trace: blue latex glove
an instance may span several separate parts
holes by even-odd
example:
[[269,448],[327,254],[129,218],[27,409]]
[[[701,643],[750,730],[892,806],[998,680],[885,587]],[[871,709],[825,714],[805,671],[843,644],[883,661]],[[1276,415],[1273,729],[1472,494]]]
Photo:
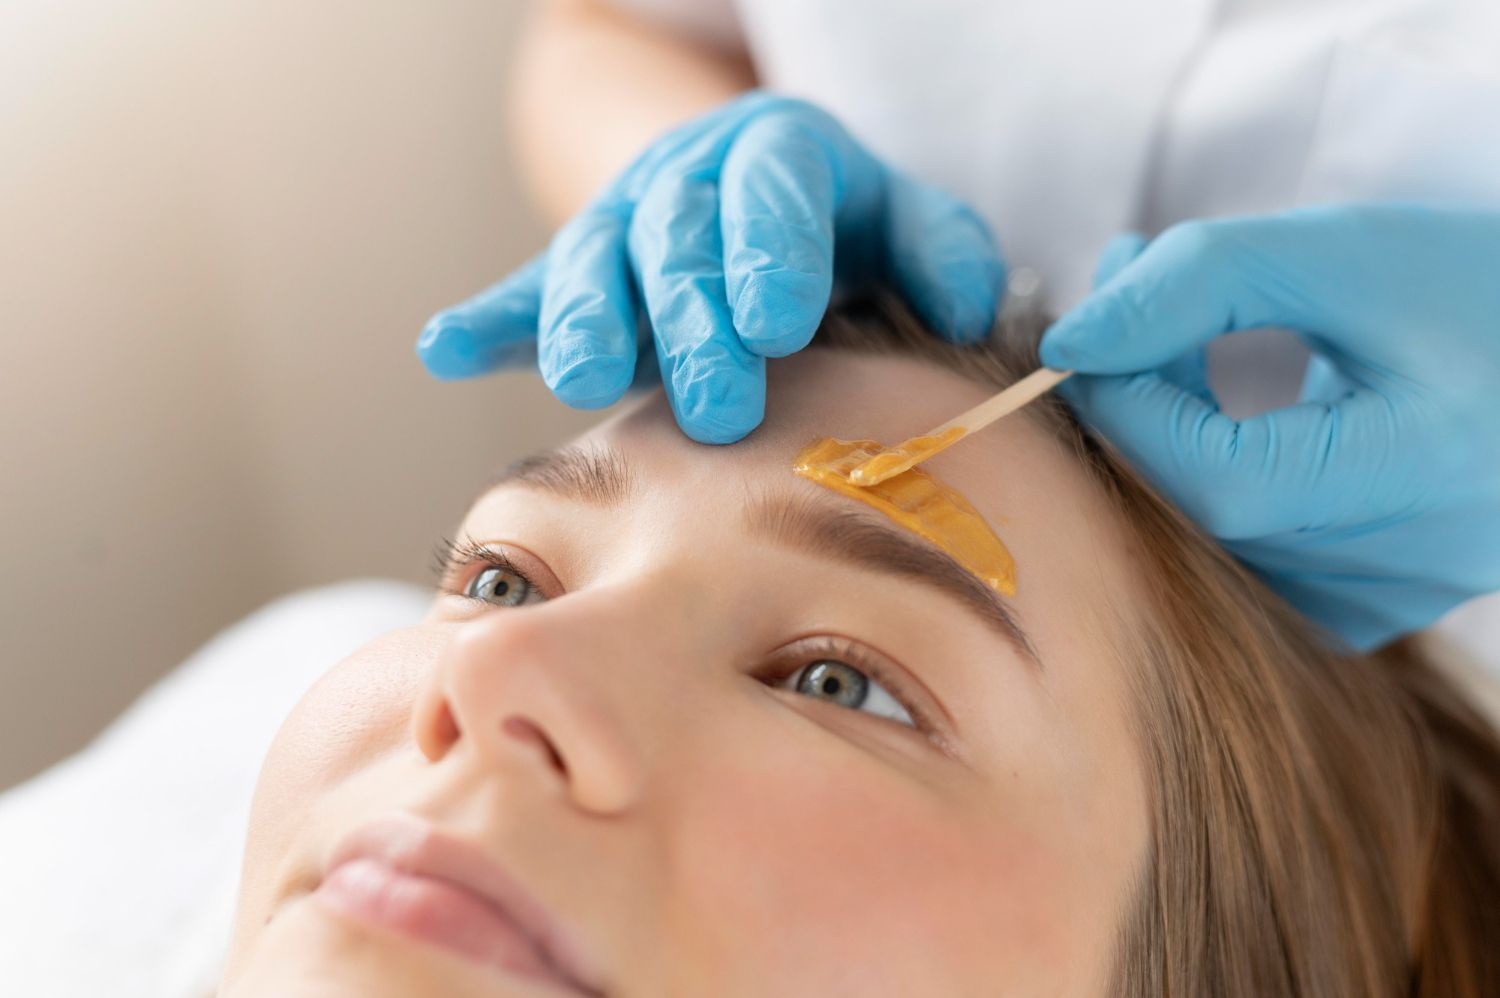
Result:
[[[1082,418],[1101,431],[1185,510],[1302,611],[1362,650],[1424,626],[1468,597],[1500,589],[1500,215],[1393,205],[1354,205],[1304,210],[1276,216],[1189,223],[1168,230],[1149,244],[1126,237],[1105,253],[1105,282],[1046,333],[1040,357],[1048,365],[1109,377],[1072,378],[1060,388]],[[1159,367],[1172,361],[1179,373],[1207,341],[1230,330],[1282,326],[1298,332],[1321,357],[1310,382],[1339,386],[1337,393],[1240,421],[1222,415],[1204,386]]]
[[765,361],[806,347],[828,306],[835,273],[847,284],[888,283],[903,293],[932,329],[954,340],[978,339],[989,332],[1004,283],[1004,270],[985,224],[963,203],[888,168],[862,147],[830,115],[804,102],[753,91],[663,136],[555,236],[547,251],[506,280],[432,318],[418,341],[417,352],[433,376],[458,379],[536,360],[544,380],[559,399],[578,408],[599,408],[618,400],[636,376],[639,313],[648,316],[659,370],[676,418],[688,436],[708,444],[736,441],[760,423],[764,412]]

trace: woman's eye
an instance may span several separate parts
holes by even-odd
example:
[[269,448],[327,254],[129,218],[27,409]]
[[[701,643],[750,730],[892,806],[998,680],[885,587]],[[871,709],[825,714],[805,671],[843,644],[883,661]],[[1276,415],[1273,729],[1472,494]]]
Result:
[[495,566],[486,568],[475,575],[465,588],[463,595],[504,607],[517,607],[541,602],[545,599],[534,584],[525,576],[513,569]]
[[888,690],[864,672],[846,663],[829,659],[820,659],[805,666],[787,678],[786,685],[800,694],[855,710],[861,710],[913,727],[917,726],[909,713]]

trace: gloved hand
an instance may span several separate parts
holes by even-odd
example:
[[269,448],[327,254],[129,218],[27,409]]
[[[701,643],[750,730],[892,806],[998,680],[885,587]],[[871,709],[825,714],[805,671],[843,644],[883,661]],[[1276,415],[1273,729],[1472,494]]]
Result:
[[[1173,227],[1151,242],[1120,240],[1106,253],[1107,280],[1049,330],[1040,348],[1043,363],[1103,377],[1074,377],[1059,388],[1081,417],[1098,429],[1184,509],[1303,612],[1362,650],[1424,626],[1469,597],[1500,589],[1500,214],[1391,205],[1355,205],[1302,210],[1275,216],[1189,223]],[[1340,377],[1339,393],[1241,420],[1223,416],[1206,391],[1162,371],[1222,333],[1270,325],[1294,329]]]
[[979,339],[989,332],[1003,287],[1004,270],[987,229],[973,212],[955,199],[888,168],[862,147],[829,114],[801,101],[753,91],[663,136],[555,236],[546,252],[504,281],[429,320],[416,351],[434,376],[459,379],[537,359],[543,379],[559,399],[578,408],[599,408],[620,399],[636,373],[639,312],[648,317],[662,379],[677,420],[690,437],[709,444],[736,441],[760,423],[764,408],[764,358],[791,354],[807,345],[829,304],[836,259],[841,282],[890,282],[936,332],[956,340]]

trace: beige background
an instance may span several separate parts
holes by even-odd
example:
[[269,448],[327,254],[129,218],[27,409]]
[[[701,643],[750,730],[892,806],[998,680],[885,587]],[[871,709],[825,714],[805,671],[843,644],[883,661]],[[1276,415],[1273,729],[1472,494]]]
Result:
[[0,7],[0,454],[0,552],[0,789],[72,752],[210,634],[276,595],[308,584],[372,574],[426,581],[430,547],[497,465],[593,420],[555,404],[536,381],[516,374],[448,386],[428,380],[411,348],[428,313],[492,281],[543,244],[544,232],[522,202],[508,162],[502,123],[505,80],[521,9],[502,0],[7,0]]

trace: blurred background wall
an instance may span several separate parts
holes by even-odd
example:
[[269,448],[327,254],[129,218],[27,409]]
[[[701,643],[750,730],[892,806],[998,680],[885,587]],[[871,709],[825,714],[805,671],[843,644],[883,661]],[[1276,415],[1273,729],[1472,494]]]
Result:
[[430,549],[496,467],[594,421],[557,405],[531,378],[514,374],[447,386],[429,380],[413,355],[412,343],[429,313],[489,283],[541,246],[546,235],[525,204],[508,165],[503,118],[504,86],[523,5],[513,0],[8,0],[0,5],[0,561],[0,790],[76,750],[152,682],[219,629],[275,596],[301,586],[371,574],[426,582]]

